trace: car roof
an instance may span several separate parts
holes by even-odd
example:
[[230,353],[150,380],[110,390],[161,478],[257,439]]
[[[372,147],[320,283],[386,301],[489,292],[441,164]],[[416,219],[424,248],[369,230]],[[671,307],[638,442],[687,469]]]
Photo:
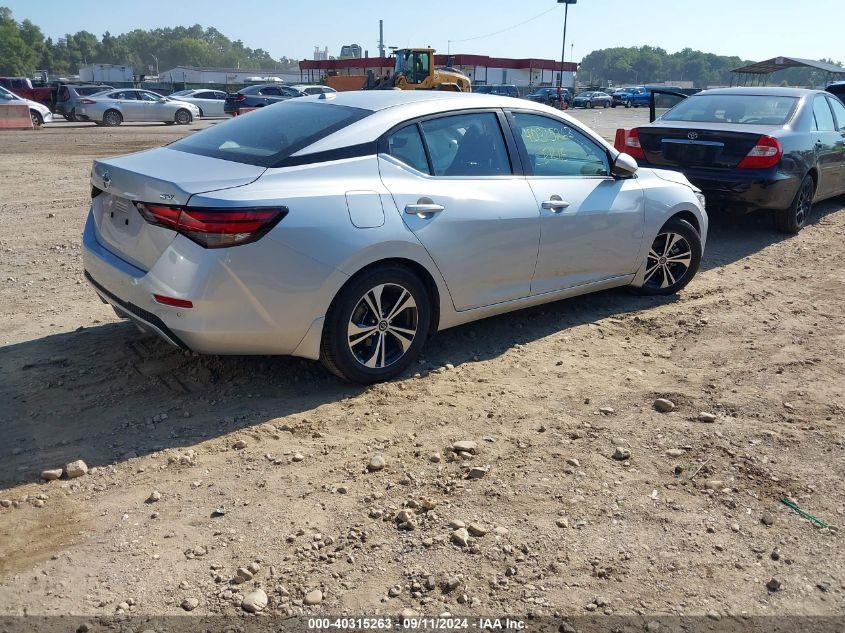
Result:
[[[489,94],[436,91],[373,90],[340,92],[322,96],[307,96],[293,100],[298,103],[309,102],[351,107],[369,110],[372,114],[330,135],[299,151],[294,155],[305,155],[374,141],[391,128],[414,118],[443,113],[447,113],[479,108],[518,108],[522,110],[529,110],[566,121],[612,151],[612,147],[596,133],[555,108],[527,100],[517,102],[512,97]],[[287,101],[269,107],[276,108],[284,107]]]
[[734,87],[732,88],[720,88],[704,90],[691,96],[710,95],[739,95],[762,96],[802,97],[811,94],[821,94],[825,91],[800,88],[778,87]]

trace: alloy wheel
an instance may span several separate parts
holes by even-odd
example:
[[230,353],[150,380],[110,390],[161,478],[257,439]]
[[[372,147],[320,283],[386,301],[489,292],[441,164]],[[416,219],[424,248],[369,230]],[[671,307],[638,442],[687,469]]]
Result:
[[692,249],[686,238],[678,233],[670,232],[659,233],[655,239],[647,255],[646,270],[643,284],[648,287],[664,289],[674,285],[684,279],[688,272],[692,261]]
[[349,349],[356,360],[363,366],[374,369],[382,369],[395,363],[402,358],[411,346],[417,334],[419,314],[417,306],[411,293],[399,284],[385,283],[376,286],[367,291],[352,311],[348,325],[347,333]]
[[812,181],[808,179],[802,185],[796,205],[795,212],[795,219],[798,227],[803,227],[809,216],[812,207],[813,189],[813,185]]

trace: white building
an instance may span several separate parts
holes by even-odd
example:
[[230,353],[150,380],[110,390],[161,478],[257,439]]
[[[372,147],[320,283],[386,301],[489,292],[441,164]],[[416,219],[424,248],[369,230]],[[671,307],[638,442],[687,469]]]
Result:
[[89,64],[79,68],[79,81],[91,83],[130,83],[134,81],[134,71],[132,66],[108,64]]
[[159,81],[165,83],[205,84],[224,85],[234,85],[248,83],[254,83],[258,81],[283,81],[287,83],[299,83],[301,74],[266,69],[260,70],[253,69],[207,68],[188,66],[178,66],[172,69],[160,72]]

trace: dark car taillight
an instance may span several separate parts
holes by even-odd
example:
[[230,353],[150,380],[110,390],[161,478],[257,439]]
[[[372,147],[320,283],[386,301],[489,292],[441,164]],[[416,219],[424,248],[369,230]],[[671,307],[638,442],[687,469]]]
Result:
[[617,133],[617,139],[615,145],[618,150],[626,153],[638,160],[645,159],[645,153],[641,146],[637,127],[629,130],[620,129]]
[[247,97],[243,94],[239,94],[235,97],[235,101],[240,102],[245,101]]
[[757,141],[755,145],[737,166],[741,169],[766,169],[774,166],[778,164],[783,154],[782,146],[778,140],[769,136],[763,135]]
[[289,213],[287,207],[223,208],[197,208],[136,202],[135,204],[141,214],[148,223],[173,230],[187,237],[205,248],[220,248],[241,245],[256,241],[268,232]]

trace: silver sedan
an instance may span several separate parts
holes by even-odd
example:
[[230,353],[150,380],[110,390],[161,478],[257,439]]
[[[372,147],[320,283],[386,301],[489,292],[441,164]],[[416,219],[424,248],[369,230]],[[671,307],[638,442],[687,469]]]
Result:
[[551,107],[507,97],[431,91],[354,91],[289,99],[205,129],[162,148],[94,162],[91,179],[93,200],[83,238],[85,275],[99,296],[123,316],[179,347],[208,354],[288,354],[322,360],[328,369],[348,380],[367,383],[388,379],[412,366],[428,338],[437,331],[504,312],[627,284],[644,294],[665,295],[681,291],[697,272],[709,225],[702,196],[681,173],[642,168],[578,122]]
[[76,110],[76,118],[83,121],[92,121],[100,125],[117,126],[124,122],[151,122],[155,121],[170,124],[186,125],[191,123],[195,117],[200,117],[200,110],[196,105],[181,101],[171,99],[147,90],[137,89],[114,89],[95,94],[80,100]]
[[167,98],[196,105],[200,111],[199,116],[204,117],[225,117],[229,116],[224,112],[224,105],[227,93],[219,90],[199,89],[191,89],[172,94]]

